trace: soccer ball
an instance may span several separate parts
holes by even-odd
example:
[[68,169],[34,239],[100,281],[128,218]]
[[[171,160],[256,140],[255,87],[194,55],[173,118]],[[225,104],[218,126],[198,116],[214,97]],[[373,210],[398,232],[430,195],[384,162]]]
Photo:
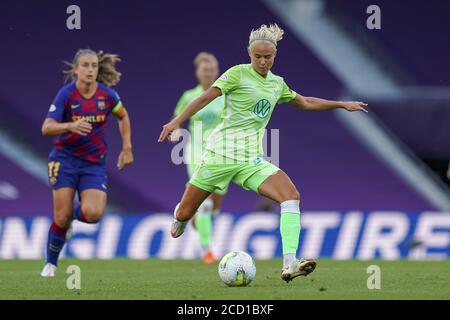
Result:
[[256,268],[255,263],[253,259],[248,253],[241,251],[234,251],[226,254],[221,260],[218,267],[218,272],[221,279],[226,285],[231,286],[246,286],[250,284],[253,280],[255,276],[256,272]]

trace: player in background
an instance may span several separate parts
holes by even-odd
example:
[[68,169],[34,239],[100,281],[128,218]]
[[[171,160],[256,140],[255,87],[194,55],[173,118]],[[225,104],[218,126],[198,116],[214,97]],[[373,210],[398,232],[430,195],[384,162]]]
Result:
[[[69,236],[68,230],[73,219],[88,223],[96,223],[102,218],[107,202],[106,143],[104,137],[108,115],[113,114],[118,120],[119,128],[122,139],[122,150],[118,158],[117,165],[119,170],[132,163],[133,159],[131,140],[131,128],[129,116],[120,99],[119,95],[111,87],[119,82],[121,74],[115,68],[116,61],[121,61],[117,55],[101,52],[96,52],[89,49],[80,49],[76,54],[72,63],[67,63],[70,69],[64,72],[73,81],[60,89],[51,105],[46,118],[42,126],[42,135],[47,136],[54,136],[54,147],[49,154],[48,167],[49,181],[53,191],[54,219],[49,231],[47,246],[46,263],[41,273],[42,277],[54,277],[60,252]],[[76,190],[80,199],[80,205],[74,207],[73,201]]]
[[[187,170],[189,178],[191,178],[196,169],[200,165],[202,155],[205,149],[207,140],[212,131],[221,121],[221,117],[224,107],[224,100],[222,95],[211,102],[204,108],[189,119],[189,140],[186,145],[184,157],[187,165]],[[210,248],[212,233],[212,215],[219,213],[223,201],[223,197],[226,192],[226,190],[217,190],[200,205],[193,220],[195,228],[198,232],[203,253],[202,259],[204,263],[209,264],[217,260]],[[196,68],[195,73],[198,80],[198,84],[195,88],[185,91],[182,95],[176,106],[174,113],[175,117],[179,115],[186,107],[190,103],[197,98],[206,90],[210,88],[219,75],[219,64],[215,56],[206,52],[201,52],[194,58],[194,64]]]
[[281,208],[280,223],[280,231],[282,240],[283,262],[281,278],[288,282],[298,276],[306,276],[316,268],[316,261],[312,259],[297,259],[296,255],[298,247],[300,231],[300,195],[295,186],[286,173],[262,158],[263,152],[262,143],[264,130],[277,103],[289,103],[302,110],[311,111],[322,111],[340,108],[350,111],[366,111],[364,102],[350,102],[331,101],[313,97],[305,97],[291,90],[282,78],[270,72],[277,52],[277,44],[284,32],[276,25],[264,26],[250,32],[248,51],[251,63],[234,66],[228,70],[207,90],[198,98],[188,105],[184,111],[164,126],[159,138],[159,142],[169,138],[171,133],[178,128],[188,119],[217,97],[224,95],[226,104],[223,120],[210,136],[204,160],[189,182],[180,203],[175,209],[171,232],[173,237],[179,237],[183,232],[188,221],[195,213],[200,204],[215,190],[222,190],[232,181],[247,190],[252,190],[279,203]]

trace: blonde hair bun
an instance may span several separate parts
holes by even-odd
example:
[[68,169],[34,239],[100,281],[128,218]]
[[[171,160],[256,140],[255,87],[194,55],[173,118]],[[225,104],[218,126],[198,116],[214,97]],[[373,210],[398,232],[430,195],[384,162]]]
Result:
[[277,24],[271,24],[268,26],[264,24],[259,28],[255,30],[253,29],[250,34],[249,41],[249,47],[253,42],[258,41],[266,41],[272,43],[276,48],[278,41],[279,41],[283,38],[284,30],[280,28]]

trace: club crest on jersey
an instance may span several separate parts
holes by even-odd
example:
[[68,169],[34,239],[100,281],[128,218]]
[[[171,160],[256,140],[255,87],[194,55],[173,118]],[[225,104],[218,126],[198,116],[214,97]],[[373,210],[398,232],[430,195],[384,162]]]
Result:
[[223,74],[218,78],[221,80],[228,80],[228,78],[227,74],[223,73],[225,74]]
[[266,99],[260,99],[255,105],[253,109],[254,114],[258,116],[259,118],[263,119],[268,115],[271,108],[271,106],[270,102]]
[[255,158],[253,161],[252,161],[254,165],[257,165],[263,161],[264,160],[260,157]]
[[97,108],[102,111],[103,110],[106,108],[106,101],[104,100],[97,100]]

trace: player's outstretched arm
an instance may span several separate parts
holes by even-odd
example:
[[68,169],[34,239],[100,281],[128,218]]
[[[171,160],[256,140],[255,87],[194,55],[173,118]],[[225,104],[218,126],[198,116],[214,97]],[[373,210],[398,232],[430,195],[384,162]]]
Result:
[[61,123],[52,118],[46,118],[42,126],[41,131],[44,136],[54,136],[62,134],[67,132],[71,132],[76,133],[80,135],[85,136],[91,132],[93,126],[89,123],[80,119],[76,121],[72,122],[67,122]]
[[304,97],[298,94],[297,94],[295,98],[289,102],[291,104],[303,110],[308,111],[324,111],[333,109],[342,108],[348,111],[361,111],[368,112],[365,108],[368,104],[358,101],[335,101],[327,100],[319,98],[311,97]]
[[119,111],[113,114],[118,118],[118,124],[122,140],[122,149],[119,155],[117,163],[117,167],[120,171],[126,166],[132,164],[134,161],[134,157],[132,152],[131,133],[131,125],[129,116],[127,111],[123,106]]
[[163,129],[159,137],[158,142],[161,142],[168,138],[173,131],[177,129],[188,119],[207,105],[213,100],[221,95],[221,90],[215,87],[211,87],[204,92],[201,96],[191,102],[184,110],[184,111],[174,118],[168,123],[163,126]]

